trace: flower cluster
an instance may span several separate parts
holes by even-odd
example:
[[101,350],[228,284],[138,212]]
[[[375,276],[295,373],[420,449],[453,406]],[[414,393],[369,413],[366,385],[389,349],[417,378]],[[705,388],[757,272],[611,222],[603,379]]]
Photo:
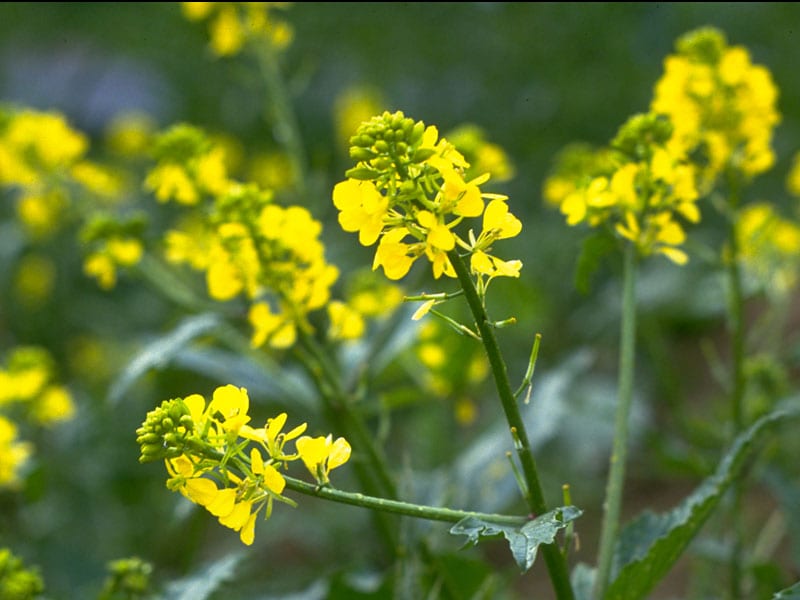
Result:
[[63,115],[53,112],[40,112],[28,109],[20,110],[0,106],[0,185],[16,189],[18,193],[17,214],[20,221],[33,237],[46,237],[60,228],[71,197],[72,187],[82,192],[105,198],[112,198],[120,190],[120,181],[106,169],[86,159],[89,144],[86,136],[70,127]]
[[17,600],[33,600],[37,598],[41,598],[45,588],[43,580],[38,569],[34,567],[26,567],[22,560],[16,556],[7,548],[0,548],[0,598],[13,598]]
[[327,304],[327,308],[330,325],[328,333],[328,337],[333,340],[354,340],[362,337],[366,329],[368,319],[379,319],[392,313],[403,301],[403,294],[400,287],[383,279],[378,279],[372,271],[357,271],[349,277],[345,291],[346,301],[332,300]]
[[0,462],[0,486],[14,486],[18,484],[20,469],[32,453],[33,448],[31,444],[18,439],[18,428],[12,416],[43,426],[48,426],[71,418],[75,411],[71,395],[66,388],[54,382],[55,370],[53,360],[45,350],[37,347],[19,347],[11,352],[5,368],[0,368]]
[[268,42],[277,49],[283,49],[291,43],[293,36],[292,28],[288,23],[274,16],[274,8],[284,8],[289,4],[284,2],[181,2],[184,17],[191,20],[209,20],[210,47],[217,56],[229,56],[238,54],[250,40],[262,40]]
[[109,290],[116,285],[118,268],[128,268],[137,264],[143,255],[144,247],[141,239],[145,224],[144,219],[133,217],[123,221],[97,214],[84,225],[81,232],[81,240],[88,252],[84,262],[84,274],[95,278],[102,289]]
[[[608,149],[592,152],[582,147],[561,155],[562,165],[558,165],[552,179],[545,184],[546,194],[550,203],[559,204],[570,225],[585,223],[593,227],[603,225],[611,228],[620,236],[635,244],[641,255],[661,254],[678,264],[686,263],[688,257],[679,247],[685,240],[685,232],[677,216],[692,223],[699,221],[700,212],[696,204],[699,194],[695,184],[696,175],[695,168],[682,153],[674,154],[670,142],[673,130],[668,118],[652,113],[632,116],[621,128]],[[573,174],[571,183],[567,174]]]
[[167,202],[171,200],[184,205],[196,205],[203,199],[225,192],[231,182],[228,178],[224,150],[218,146],[214,146],[199,129],[180,123],[155,138],[152,154],[157,163],[145,179],[145,188],[153,192],[160,202]]
[[764,202],[747,205],[741,210],[736,227],[736,233],[740,259],[745,268],[766,291],[773,293],[785,293],[794,288],[800,275],[800,224],[779,215],[771,204]]
[[[361,245],[370,246],[378,242],[372,269],[382,267],[388,279],[397,280],[405,276],[418,258],[424,256],[431,262],[434,277],[456,277],[448,253],[459,247],[471,256],[471,269],[478,277],[491,279],[496,276],[518,277],[521,261],[504,261],[488,253],[495,241],[516,236],[521,230],[521,223],[508,209],[505,196],[482,192],[479,186],[489,179],[488,173],[467,181],[464,174],[469,165],[460,152],[444,138],[440,139],[437,128],[406,117],[399,111],[394,113],[385,112],[362,124],[351,139],[350,155],[358,164],[346,173],[348,179],[335,185],[332,201],[339,211],[339,223],[346,232],[358,232]],[[477,238],[471,230],[467,242],[455,233],[454,229],[463,219],[483,216],[483,230]]]
[[[283,432],[288,416],[284,413],[270,419],[260,428],[250,426],[249,399],[247,389],[226,385],[216,389],[209,403],[199,394],[166,401],[148,413],[144,422],[136,432],[141,451],[140,462],[164,460],[168,474],[167,487],[182,494],[193,502],[204,507],[224,525],[240,533],[240,540],[247,545],[253,544],[256,517],[263,508],[267,519],[271,514],[273,501],[295,504],[283,495],[286,480],[280,471],[289,462],[300,459],[320,486],[329,484],[330,471],[348,461],[351,452],[349,443],[343,438],[302,436],[307,427],[305,423]],[[287,452],[286,444],[294,439],[296,452]]]
[[747,49],[741,46],[729,46],[723,33],[711,26],[686,33],[676,43],[676,53],[667,57],[664,62],[664,73],[656,85],[651,111],[669,116],[675,128],[670,144],[677,151],[693,156],[695,161],[703,167],[701,172],[704,192],[724,169],[730,168],[748,177],[764,172],[773,165],[775,158],[771,145],[773,130],[781,118],[776,107],[778,92],[768,69],[752,63]]
[[274,202],[272,193],[253,184],[242,184],[227,178],[223,154],[199,130],[181,124],[162,134],[157,141],[159,162],[147,178],[157,198],[196,206],[191,218],[166,234],[166,258],[176,264],[186,263],[205,273],[208,292],[214,300],[225,301],[244,295],[249,305],[248,318],[253,328],[252,343],[256,348],[266,344],[276,348],[285,348],[294,344],[299,329],[310,330],[307,314],[325,306],[330,297],[330,289],[338,277],[338,269],[326,262],[320,237],[321,225],[306,208],[298,206],[283,207]]

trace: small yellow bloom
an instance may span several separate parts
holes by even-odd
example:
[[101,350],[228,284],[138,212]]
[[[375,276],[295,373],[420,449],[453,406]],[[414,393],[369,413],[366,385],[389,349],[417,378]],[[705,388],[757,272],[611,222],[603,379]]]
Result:
[[212,400],[209,406],[209,413],[212,415],[219,413],[224,420],[222,424],[223,428],[228,432],[237,435],[241,427],[250,421],[250,417],[247,413],[249,409],[249,397],[246,389],[242,388],[238,388],[230,384],[215,389]]
[[359,242],[365,246],[370,246],[376,242],[383,228],[383,220],[387,213],[388,207],[388,199],[381,194],[371,182],[366,182],[349,179],[339,183],[334,187],[333,196],[334,205],[339,209],[339,222],[344,231],[353,232],[359,231]]
[[325,437],[312,438],[308,436],[303,436],[297,440],[296,445],[300,457],[308,470],[317,480],[322,485],[329,483],[329,474],[331,470],[340,466],[347,462],[351,454],[351,448],[348,442],[342,437],[332,440],[332,435]]
[[415,258],[408,254],[412,250],[412,246],[401,241],[409,234],[406,228],[395,228],[383,235],[377,248],[373,263],[373,270],[377,269],[381,265],[383,267],[386,277],[392,280],[399,280],[407,274],[413,263]]
[[294,323],[283,315],[274,313],[267,304],[259,302],[252,305],[248,314],[248,319],[254,330],[250,344],[255,348],[259,347],[268,342],[271,347],[280,349],[292,346],[296,339],[296,329]]
[[328,314],[330,322],[329,336],[333,339],[351,340],[360,338],[363,334],[365,329],[365,324],[361,314],[343,302],[339,301],[331,301],[328,305]]

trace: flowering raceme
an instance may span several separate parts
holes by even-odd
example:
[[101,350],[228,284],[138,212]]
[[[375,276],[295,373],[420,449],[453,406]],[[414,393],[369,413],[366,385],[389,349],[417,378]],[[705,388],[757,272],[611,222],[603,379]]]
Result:
[[677,52],[664,60],[664,73],[656,85],[651,111],[669,116],[676,130],[670,143],[674,150],[697,157],[703,166],[701,173],[701,189],[705,193],[723,169],[731,168],[748,177],[764,172],[774,164],[775,156],[771,146],[773,129],[781,119],[776,107],[778,91],[767,68],[752,63],[747,49],[741,46],[728,46],[724,33],[708,26],[688,33],[677,40]]
[[281,2],[182,2],[181,5],[184,16],[191,20],[209,19],[210,46],[213,52],[219,56],[229,56],[238,54],[249,40],[265,40],[279,50],[288,46],[292,41],[293,33],[291,26],[283,20],[274,18],[273,9],[286,7],[289,3]]
[[563,164],[556,167],[553,179],[545,184],[549,201],[559,205],[570,226],[586,222],[590,227],[607,226],[619,236],[635,244],[642,255],[661,254],[677,264],[684,264],[689,257],[678,247],[685,241],[685,231],[676,216],[695,224],[701,217],[696,204],[699,194],[695,184],[696,174],[695,168],[682,153],[673,154],[674,148],[670,145],[672,126],[667,118],[650,113],[632,117],[620,129],[609,150],[600,150],[595,156],[562,154],[561,161],[572,161],[574,179],[569,184],[566,174],[572,168]]
[[[507,209],[505,196],[482,192],[479,186],[489,179],[488,173],[467,181],[464,174],[469,165],[460,152],[444,138],[440,139],[436,127],[427,126],[421,121],[415,122],[398,111],[377,116],[362,124],[351,139],[350,155],[358,164],[347,172],[348,179],[337,184],[333,192],[333,203],[339,211],[339,223],[346,232],[358,232],[360,243],[366,247],[378,243],[372,269],[382,267],[387,278],[394,280],[403,278],[417,259],[424,256],[431,262],[434,278],[456,276],[447,254],[458,247],[472,255],[480,251],[486,256],[472,262],[473,271],[478,277],[519,276],[520,261],[502,261],[488,254],[494,241],[518,235],[522,225]],[[483,231],[477,238],[471,233],[467,242],[453,230],[466,218],[472,218],[484,215]]]
[[748,205],[741,210],[736,226],[737,243],[739,250],[739,257],[747,272],[751,273],[758,282],[769,293],[785,294],[796,286],[800,275],[800,226],[797,222],[786,219],[779,215],[771,204],[763,202]]
[[[140,463],[164,460],[168,475],[167,488],[180,493],[193,502],[202,506],[218,519],[221,524],[239,533],[242,542],[249,546],[254,541],[256,517],[264,509],[265,517],[270,518],[274,500],[294,505],[294,501],[282,496],[287,481],[280,471],[291,461],[302,460],[319,485],[329,485],[329,471],[347,462],[350,455],[350,445],[343,437],[331,442],[331,436],[319,438],[299,437],[306,429],[305,423],[283,432],[287,417],[286,412],[267,420],[263,427],[255,428],[250,425],[249,397],[246,389],[228,385],[216,388],[209,403],[199,394],[165,401],[148,413],[144,422],[136,432],[141,451]],[[285,444],[294,439],[298,452],[286,453]]]
[[[253,184],[242,184],[226,178],[222,157],[199,130],[182,124],[164,133],[157,143],[160,161],[147,179],[158,197],[169,200],[175,193],[182,204],[198,204],[194,220],[186,220],[182,227],[168,232],[165,239],[167,259],[175,263],[187,263],[194,268],[205,272],[208,292],[214,300],[225,301],[244,296],[248,303],[248,319],[253,329],[252,343],[255,348],[267,344],[276,348],[286,348],[295,344],[299,329],[310,331],[308,313],[325,307],[330,297],[330,289],[338,277],[338,268],[325,262],[325,247],[320,239],[321,225],[303,206],[282,207],[273,202],[273,194]],[[180,174],[181,185],[162,187],[165,166]]]
[[117,177],[103,167],[85,159],[89,144],[86,136],[72,128],[61,114],[0,106],[0,186],[15,188],[18,194],[16,207],[18,218],[30,235],[38,238],[45,237],[58,230],[64,221],[65,212],[77,189],[81,196],[111,198],[120,190],[120,182]]
[[47,427],[72,418],[75,410],[71,395],[65,387],[53,382],[55,368],[53,360],[47,351],[40,347],[16,347],[7,358],[7,367],[0,369],[0,487],[12,487],[18,484],[20,470],[33,452],[33,444],[18,440],[18,426],[12,418]]

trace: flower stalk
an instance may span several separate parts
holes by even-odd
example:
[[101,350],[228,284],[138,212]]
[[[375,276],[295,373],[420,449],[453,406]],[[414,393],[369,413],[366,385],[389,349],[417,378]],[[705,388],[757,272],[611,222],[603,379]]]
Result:
[[632,402],[635,360],[636,314],[635,293],[637,253],[635,245],[627,244],[625,249],[623,279],[622,303],[621,338],[618,383],[618,400],[616,410],[614,435],[605,500],[605,509],[602,521],[597,573],[595,583],[595,598],[599,599],[603,597],[610,582],[611,567],[614,549],[618,535],[627,456],[629,416]]
[[[515,395],[510,385],[506,367],[491,324],[468,269],[456,249],[448,251],[448,257],[453,267],[473,316],[489,361],[502,407],[510,429],[513,433],[515,449],[520,462],[527,490],[526,499],[529,508],[535,516],[547,512],[547,508],[527,433]],[[574,598],[566,563],[562,554],[555,544],[542,545],[542,551],[556,595],[559,600],[569,600]]]

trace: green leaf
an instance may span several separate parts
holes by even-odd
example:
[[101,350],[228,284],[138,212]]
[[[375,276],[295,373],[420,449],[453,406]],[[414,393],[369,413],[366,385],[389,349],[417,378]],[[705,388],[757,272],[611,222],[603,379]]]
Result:
[[109,402],[114,403],[119,402],[133,384],[152,368],[160,368],[165,366],[194,339],[217,327],[221,322],[221,317],[208,313],[194,316],[182,320],[177,327],[146,345],[126,367],[111,385],[109,393]]
[[797,582],[792,586],[777,593],[773,596],[772,600],[800,600],[800,582]]
[[720,500],[731,483],[739,476],[756,445],[777,425],[789,419],[800,417],[800,408],[786,410],[778,410],[763,417],[738,436],[719,464],[715,473],[708,478],[676,508],[665,514],[646,512],[623,530],[617,545],[612,572],[612,583],[605,596],[605,600],[632,600],[644,597],[663,577],[677,560],[691,540],[697,534]]
[[582,294],[588,294],[591,287],[591,278],[598,269],[603,258],[611,253],[616,247],[615,240],[607,232],[601,231],[588,236],[584,240],[581,251],[576,264],[574,277],[575,287]]
[[456,535],[465,535],[469,538],[466,544],[477,544],[481,537],[495,537],[502,534],[508,542],[513,556],[518,565],[523,571],[527,571],[534,563],[539,545],[552,543],[558,531],[582,514],[581,510],[573,506],[567,506],[552,510],[520,526],[496,523],[473,517],[467,517],[458,522],[450,529],[450,533]]
[[237,566],[247,554],[240,552],[235,552],[227,555],[207,565],[200,566],[196,571],[185,578],[171,583],[166,586],[166,597],[172,600],[206,600],[226,582],[233,579]]

